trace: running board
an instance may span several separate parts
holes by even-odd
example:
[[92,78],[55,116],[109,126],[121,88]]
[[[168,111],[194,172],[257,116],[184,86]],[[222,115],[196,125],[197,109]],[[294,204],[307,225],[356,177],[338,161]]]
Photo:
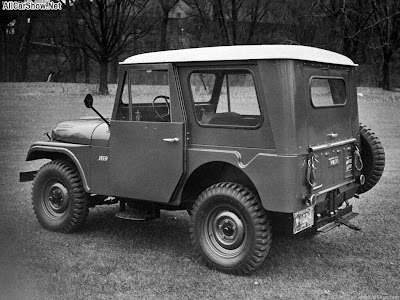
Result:
[[143,211],[135,210],[127,209],[129,210],[121,211],[115,214],[116,217],[121,219],[135,221],[146,221],[156,219],[160,217],[159,210],[157,214],[157,212],[150,213]]
[[349,222],[349,220],[357,216],[359,214],[352,211],[348,213],[329,223],[317,229],[318,233],[319,232],[325,233],[341,225],[344,225],[350,228],[351,229],[359,231],[361,228]]

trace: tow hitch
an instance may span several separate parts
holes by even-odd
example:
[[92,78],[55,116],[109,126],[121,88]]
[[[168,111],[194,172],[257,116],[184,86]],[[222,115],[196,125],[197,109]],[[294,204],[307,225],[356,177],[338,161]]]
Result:
[[352,216],[351,216],[348,218],[345,216],[335,221],[337,222],[335,223],[339,223],[339,225],[344,225],[354,230],[358,231],[362,230],[360,229],[362,228],[349,222],[350,219],[358,215],[357,213],[351,212]]
[[348,221],[355,217],[359,214],[352,211],[352,207],[353,206],[349,205],[344,208],[339,210],[334,214],[331,216],[325,217],[317,216],[316,226],[318,232],[322,232],[324,233],[329,231],[341,225],[344,225],[351,229],[358,231],[362,229]]

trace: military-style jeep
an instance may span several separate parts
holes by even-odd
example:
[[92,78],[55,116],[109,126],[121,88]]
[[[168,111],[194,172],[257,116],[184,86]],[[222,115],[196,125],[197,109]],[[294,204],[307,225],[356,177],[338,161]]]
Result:
[[83,102],[99,115],[58,124],[48,136],[48,140],[35,142],[29,149],[27,160],[50,159],[39,171],[21,173],[21,181],[33,180],[32,200],[35,214],[41,225],[50,230],[68,232],[78,229],[86,219],[89,208],[102,204],[119,203],[118,217],[135,220],[149,220],[160,216],[160,210],[187,210],[192,218],[190,235],[197,257],[211,268],[234,274],[248,273],[262,264],[270,250],[273,226],[289,225],[293,234],[304,231],[323,232],[342,224],[358,229],[348,221],[356,215],[347,201],[372,188],[382,175],[385,160],[383,147],[373,132],[359,123],[355,77],[355,65],[349,58],[329,51],[302,46],[262,45],[221,47],[175,50],[136,55],[128,58],[120,64],[119,82],[111,118],[106,118],[94,109],[92,96],[88,94]]

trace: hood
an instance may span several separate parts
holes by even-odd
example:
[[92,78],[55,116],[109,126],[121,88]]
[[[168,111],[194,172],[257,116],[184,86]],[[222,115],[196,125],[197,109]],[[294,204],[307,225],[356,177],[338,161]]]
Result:
[[52,140],[85,145],[90,145],[91,143],[93,131],[100,125],[104,123],[103,119],[96,117],[86,117],[76,120],[63,122],[57,125],[52,131],[51,136]]

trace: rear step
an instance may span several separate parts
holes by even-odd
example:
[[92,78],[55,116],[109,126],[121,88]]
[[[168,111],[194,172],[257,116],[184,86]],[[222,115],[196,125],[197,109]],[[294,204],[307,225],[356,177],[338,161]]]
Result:
[[[317,231],[320,232],[325,233],[341,225],[345,225],[351,229],[358,231],[362,229],[348,221],[355,217],[359,214],[352,211],[352,207],[351,205],[341,210],[335,215],[331,217],[327,217],[320,220],[316,223],[317,227]],[[317,225],[321,224],[321,226]]]

